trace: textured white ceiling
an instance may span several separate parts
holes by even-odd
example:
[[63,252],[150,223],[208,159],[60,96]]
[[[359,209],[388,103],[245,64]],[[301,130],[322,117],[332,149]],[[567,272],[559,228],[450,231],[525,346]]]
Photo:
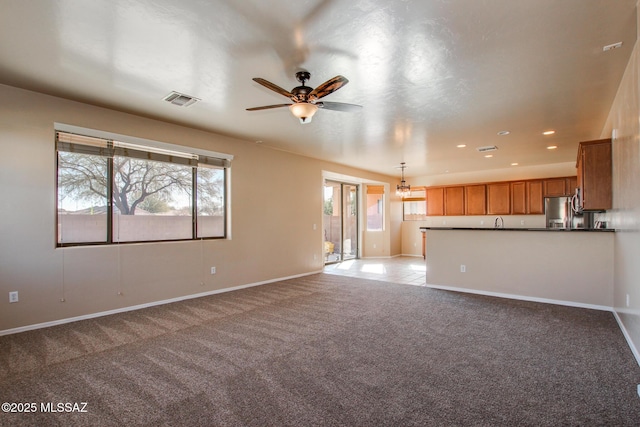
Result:
[[[574,161],[578,141],[598,138],[636,38],[635,0],[301,0],[295,1],[277,0],[1,0],[0,5],[0,83],[7,84],[256,141],[271,147],[395,176],[402,161],[409,165],[405,175],[412,176],[506,168],[513,162],[526,166]],[[312,88],[337,75],[348,77],[350,83],[322,100],[360,104],[364,108],[358,113],[320,110],[309,124],[300,124],[286,108],[249,112],[245,108],[289,102],[286,98],[251,81],[259,76],[289,90],[298,85],[294,75],[300,68],[310,71]],[[198,97],[203,101],[185,109],[162,100],[172,90]],[[498,145],[490,160],[475,150],[477,146]],[[604,53],[602,47],[622,40],[623,46]],[[541,135],[547,129],[557,130],[554,136]],[[496,135],[501,130],[511,131],[506,137]],[[558,145],[558,150],[546,150],[549,144]]]

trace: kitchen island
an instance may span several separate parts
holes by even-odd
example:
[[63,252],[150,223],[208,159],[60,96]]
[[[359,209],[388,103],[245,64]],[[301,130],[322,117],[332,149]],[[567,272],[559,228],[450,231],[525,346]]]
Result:
[[426,235],[426,284],[431,287],[503,297],[609,310],[613,304],[613,279],[614,233],[608,229],[546,229],[463,228],[420,227]]

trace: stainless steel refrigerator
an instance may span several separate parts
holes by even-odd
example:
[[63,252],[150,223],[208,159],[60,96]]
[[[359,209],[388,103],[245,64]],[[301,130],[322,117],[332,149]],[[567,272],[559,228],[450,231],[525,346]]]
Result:
[[570,229],[589,228],[593,228],[593,213],[589,212],[575,212],[572,208],[572,197],[547,197],[545,201],[546,228]]

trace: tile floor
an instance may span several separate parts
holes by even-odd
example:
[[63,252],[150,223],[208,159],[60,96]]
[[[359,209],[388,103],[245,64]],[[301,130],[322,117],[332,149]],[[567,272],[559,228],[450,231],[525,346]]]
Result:
[[338,263],[326,265],[324,268],[324,273],[333,274],[377,280],[420,286],[426,286],[426,265],[425,260],[421,257],[405,257],[398,257],[379,259],[359,259],[349,260]]

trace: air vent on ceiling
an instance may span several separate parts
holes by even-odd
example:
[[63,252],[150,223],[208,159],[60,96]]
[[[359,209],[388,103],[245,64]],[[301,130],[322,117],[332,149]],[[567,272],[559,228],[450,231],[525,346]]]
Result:
[[479,147],[478,146],[477,151],[482,152],[496,151],[499,148],[496,146],[482,146],[484,147]]
[[187,107],[201,100],[192,96],[183,94],[173,91],[163,99],[164,100],[181,107]]
[[603,51],[607,51],[619,48],[622,46],[623,42],[617,42],[603,47]]

